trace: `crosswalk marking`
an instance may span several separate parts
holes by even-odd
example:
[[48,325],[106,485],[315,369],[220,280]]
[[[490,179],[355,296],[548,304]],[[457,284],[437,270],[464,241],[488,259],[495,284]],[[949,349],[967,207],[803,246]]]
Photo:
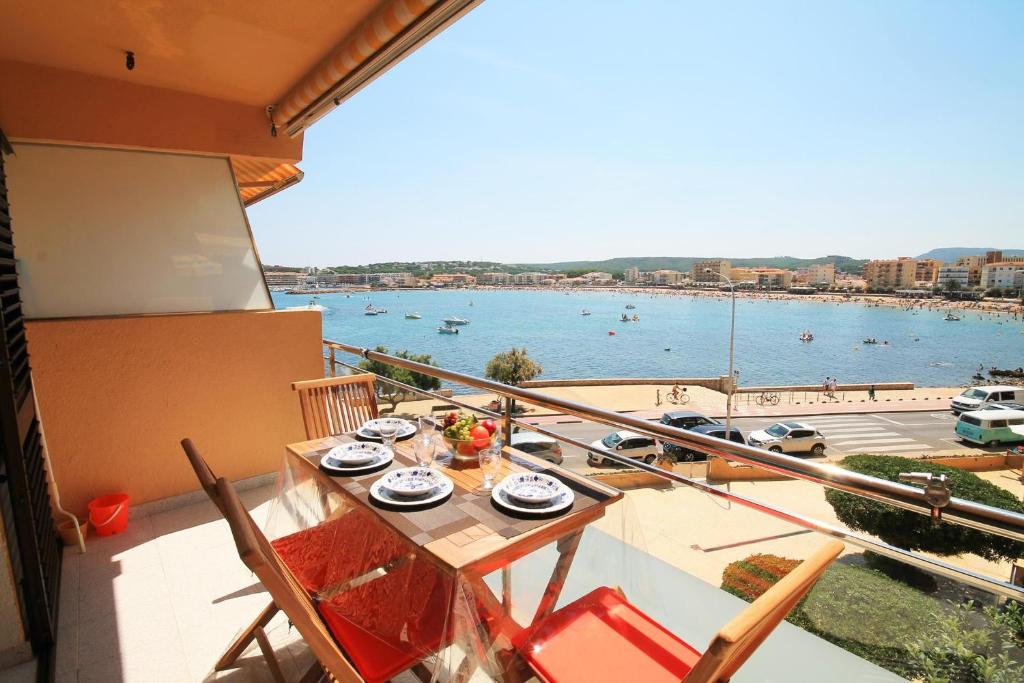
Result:
[[924,444],[915,444],[911,445],[882,446],[870,446],[866,449],[875,452],[888,452],[911,451],[932,450],[934,447]]
[[827,436],[836,436],[862,434],[883,434],[887,435],[892,434],[897,434],[899,433],[887,431],[885,427],[868,427],[848,428],[833,430],[821,430]]
[[881,437],[863,438],[853,440],[837,442],[830,444],[834,446],[841,446],[855,444],[877,443],[881,444],[890,443],[917,443],[913,438],[894,438],[890,436]]

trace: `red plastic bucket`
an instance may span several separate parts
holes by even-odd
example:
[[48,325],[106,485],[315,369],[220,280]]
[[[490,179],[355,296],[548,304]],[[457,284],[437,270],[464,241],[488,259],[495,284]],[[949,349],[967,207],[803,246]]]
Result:
[[97,536],[106,536],[120,533],[126,529],[128,521],[129,495],[122,493],[98,497],[88,503],[89,520]]

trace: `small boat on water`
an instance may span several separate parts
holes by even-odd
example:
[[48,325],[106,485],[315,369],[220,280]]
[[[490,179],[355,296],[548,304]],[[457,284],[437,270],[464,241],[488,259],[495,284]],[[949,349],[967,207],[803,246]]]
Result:
[[388,313],[388,309],[380,308],[381,309],[376,309],[376,312],[379,314],[386,314]]
[[960,321],[960,317],[956,316],[951,312],[947,312],[947,313],[943,320],[948,321]]
[[867,338],[863,340],[864,345],[865,344],[877,344],[879,343],[877,339],[875,338]]
[[628,304],[624,307],[628,310],[631,310],[636,308],[636,306],[632,304]]
[[623,313],[620,318],[620,322],[628,322],[630,321],[628,316],[626,315],[628,314]]
[[450,325],[445,325],[438,328],[438,332],[442,334],[459,334],[459,328],[449,324]]
[[406,313],[405,316],[406,319],[411,319],[418,320],[422,318],[421,314],[417,312],[413,312],[411,313]]
[[635,322],[639,322],[640,320],[639,315],[634,313],[634,314],[632,317],[632,321]]
[[370,316],[374,316],[378,315],[379,311],[371,306],[366,307],[364,311],[364,315]]
[[445,318],[444,317],[443,321],[447,326],[464,325],[469,324],[470,320],[454,316],[451,317]]
[[588,309],[583,309],[579,315],[586,316],[592,315],[592,312]]
[[309,303],[304,306],[300,306],[288,307],[287,310],[313,310],[318,311],[322,313],[327,311],[326,307],[317,303],[311,299]]
[[806,331],[802,332],[799,338],[801,342],[808,342],[813,341],[814,335],[808,330],[804,330]]

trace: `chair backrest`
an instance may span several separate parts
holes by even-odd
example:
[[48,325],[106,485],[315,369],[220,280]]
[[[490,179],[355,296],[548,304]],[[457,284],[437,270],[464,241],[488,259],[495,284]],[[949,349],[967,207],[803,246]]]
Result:
[[345,657],[321,619],[310,596],[300,585],[275,552],[240,501],[232,485],[222,477],[216,481],[217,494],[223,502],[223,513],[230,527],[239,556],[245,565],[259,578],[270,594],[276,606],[287,615],[290,622],[301,634],[315,656],[328,673],[341,683],[364,683],[363,679]]
[[292,389],[298,392],[307,438],[311,440],[340,434],[356,430],[368,420],[378,418],[378,409],[376,401],[374,374],[361,374],[293,382]]
[[829,541],[741,612],[718,632],[697,664],[684,679],[684,683],[716,683],[728,681],[740,667],[813,586],[831,563],[844,550],[844,545],[837,541]]
[[218,508],[223,513],[222,503],[217,492],[216,481],[216,477],[207,463],[193,443],[190,439],[186,438],[181,441],[181,445],[202,487],[212,501]]

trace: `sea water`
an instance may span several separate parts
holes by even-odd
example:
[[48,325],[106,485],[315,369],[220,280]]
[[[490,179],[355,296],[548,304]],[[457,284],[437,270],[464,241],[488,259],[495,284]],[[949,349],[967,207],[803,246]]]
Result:
[[[513,347],[527,347],[531,356],[544,367],[543,378],[675,377],[714,377],[728,373],[730,298],[678,295],[516,290],[425,290],[320,295],[316,302],[328,308],[323,315],[323,337],[359,346],[428,354],[442,367],[482,377],[489,358]],[[957,386],[967,383],[980,366],[1015,367],[1024,365],[1024,322],[1005,313],[999,316],[972,311],[957,311],[961,322],[944,321],[945,310],[911,312],[898,308],[850,303],[736,298],[735,364],[742,385],[817,384],[830,375],[842,383],[908,381],[920,386]],[[470,319],[457,336],[437,333],[444,316]],[[273,299],[277,308],[306,305],[311,297],[274,292]],[[388,314],[365,316],[368,304],[389,310]],[[812,342],[801,342],[799,336],[805,328],[815,334]],[[639,322],[619,322],[623,313],[639,315]],[[404,319],[407,312],[420,312],[421,320]],[[878,345],[862,344],[869,337],[878,339]],[[340,360],[354,361],[356,357],[341,353]],[[593,315],[580,315],[585,308]]]

